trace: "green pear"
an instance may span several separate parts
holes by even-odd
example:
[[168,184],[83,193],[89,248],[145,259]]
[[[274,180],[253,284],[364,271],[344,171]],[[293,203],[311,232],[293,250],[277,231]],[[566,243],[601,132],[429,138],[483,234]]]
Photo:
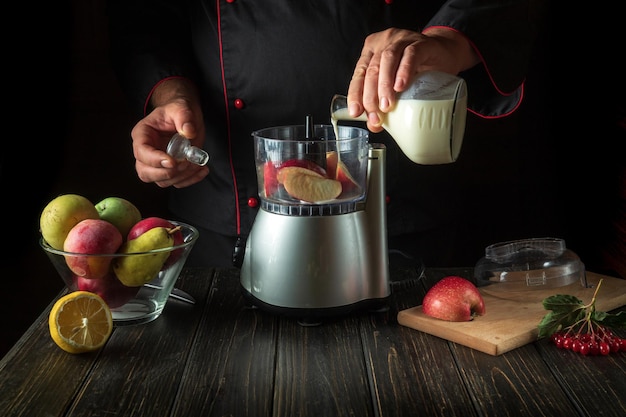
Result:
[[126,241],[128,233],[133,226],[142,219],[139,209],[131,202],[123,198],[114,196],[112,197],[108,197],[102,200],[95,205],[100,217],[100,219],[108,221],[118,228],[124,239]]
[[99,215],[98,211],[90,200],[83,196],[75,194],[63,194],[50,201],[44,208],[40,216],[40,231],[44,240],[54,249],[63,250],[64,242],[70,230],[81,221],[87,219],[98,219]]
[[[124,285],[132,287],[141,286],[155,278],[170,254],[170,251],[161,251],[159,252],[117,257],[113,263],[113,269],[117,277]],[[149,230],[137,237],[124,243],[118,252],[121,253],[129,253],[148,252],[157,249],[173,247],[174,241],[172,233],[173,229],[162,227],[156,227]]]

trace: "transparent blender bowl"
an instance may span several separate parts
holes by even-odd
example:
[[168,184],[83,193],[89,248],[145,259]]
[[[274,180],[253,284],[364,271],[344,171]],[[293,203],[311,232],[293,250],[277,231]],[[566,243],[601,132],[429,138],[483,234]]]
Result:
[[587,286],[584,264],[574,252],[566,248],[564,240],[556,238],[533,238],[497,243],[486,247],[485,256],[478,261],[474,270],[474,275],[479,286],[488,285],[489,291],[506,292],[511,292],[557,288],[572,284],[578,281],[583,287]]
[[259,195],[262,201],[282,205],[323,205],[364,200],[367,187],[368,145],[368,131],[361,128],[346,126],[338,126],[338,140],[331,125],[314,125],[314,137],[307,137],[305,125],[292,125],[267,128],[253,132]]

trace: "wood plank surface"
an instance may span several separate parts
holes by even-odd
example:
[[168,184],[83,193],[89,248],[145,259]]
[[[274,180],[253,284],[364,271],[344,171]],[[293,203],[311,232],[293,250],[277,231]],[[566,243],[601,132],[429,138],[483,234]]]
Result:
[[546,297],[557,294],[568,294],[576,296],[585,302],[589,302],[594,294],[595,287],[602,277],[602,286],[597,296],[596,307],[602,311],[607,311],[626,305],[626,280],[587,272],[587,279],[592,288],[585,288],[576,283],[556,289],[536,290],[525,292],[524,294],[516,293],[507,294],[490,291],[485,287],[479,288],[485,302],[486,314],[468,322],[450,322],[429,317],[422,312],[420,305],[398,312],[398,322],[405,326],[446,339],[492,355],[499,355],[534,341],[538,333],[538,324],[548,311],[544,309],[541,301]]
[[461,372],[481,416],[516,417],[524,416],[535,417],[578,416],[577,409],[569,402],[567,393],[560,387],[559,382],[533,344],[523,346],[505,355],[490,355],[459,344],[450,343],[458,367]]
[[[88,374],[98,359],[98,352],[88,353],[80,355],[71,355],[58,348],[50,336],[48,325],[48,314],[56,298],[37,319],[14,348],[10,350],[0,363],[0,414],[5,416],[1,410],[10,410],[9,416],[60,416],[64,414],[72,399],[79,390],[83,382],[83,377]],[[65,294],[64,290],[59,296]]]
[[[152,322],[140,325],[117,327],[103,349],[99,353],[99,360],[85,379],[81,388],[73,402],[71,415],[75,417],[97,415],[123,417],[152,416],[163,415],[164,410],[170,410],[178,395],[179,386],[185,375],[185,369],[202,315],[202,304],[193,305],[179,301],[170,298],[162,315]],[[183,286],[197,300],[205,300],[208,287],[206,281],[210,282],[212,277],[210,272],[190,269],[185,270],[176,285]],[[141,403],[141,411],[136,410]]]
[[214,279],[214,284],[204,306],[204,316],[194,340],[186,365],[185,376],[178,389],[179,394],[171,415],[183,417],[196,416],[272,416],[274,384],[274,372],[276,349],[277,317],[259,314],[254,309],[246,308],[239,286],[239,275],[237,270],[219,270]]
[[358,416],[367,417],[376,415],[372,407],[372,399],[363,356],[363,345],[359,334],[358,313],[345,318],[328,320],[317,326],[302,326],[292,319],[282,320],[278,337],[278,346],[275,376],[276,380],[273,415],[284,416],[332,416],[343,417]]
[[[0,362],[0,415],[9,417],[34,416],[167,416],[171,417],[206,416],[320,416],[399,417],[420,415],[437,416],[575,416],[586,417],[626,415],[625,389],[626,353],[589,357],[557,348],[545,339],[496,356],[399,324],[399,313],[420,303],[427,289],[444,276],[452,274],[471,276],[471,268],[429,269],[421,278],[394,281],[388,310],[374,313],[362,311],[324,321],[320,326],[301,326],[297,320],[248,307],[241,293],[238,270],[185,269],[177,286],[196,298],[196,305],[169,302],[162,316],[150,324],[116,328],[102,351],[78,355],[65,354],[52,341],[47,330],[47,308],[14,348]],[[394,270],[394,278],[413,275]],[[617,334],[626,338],[625,329]]]
[[[424,276],[416,285],[414,271],[397,269],[393,271],[395,281],[390,302],[390,310],[385,313],[363,318],[361,324],[361,336],[363,340],[364,358],[369,369],[375,406],[379,416],[397,417],[406,416],[430,416],[439,415],[443,412],[447,416],[469,417],[477,415],[458,369],[448,342],[442,339],[399,325],[397,318],[398,311],[421,301],[429,284],[422,283],[429,278]],[[445,383],[435,383],[431,381],[445,381]]]

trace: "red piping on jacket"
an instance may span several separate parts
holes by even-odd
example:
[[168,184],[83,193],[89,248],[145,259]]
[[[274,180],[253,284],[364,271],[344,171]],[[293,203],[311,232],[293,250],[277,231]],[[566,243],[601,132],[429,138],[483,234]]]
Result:
[[159,85],[164,82],[168,80],[175,79],[186,79],[185,77],[179,76],[170,76],[160,80],[153,86],[148,95],[144,103],[143,112],[144,118],[146,115],[147,117],[150,100],[154,92]]
[[220,67],[222,79],[223,89],[227,126],[227,131],[229,156],[231,171],[233,182],[236,212],[236,231],[237,235],[240,235],[241,227],[241,218],[238,194],[237,179],[235,174],[232,153],[232,143],[229,104],[225,79],[225,75],[223,53],[223,46],[221,30],[221,16],[220,1],[216,0],[216,4],[218,29],[218,39],[220,59]]
[[[487,116],[479,113],[473,110],[468,108],[467,110],[472,113],[484,119],[497,119],[505,117],[510,115],[516,111],[519,107],[524,98],[524,94],[525,80],[520,84],[521,90],[520,98],[516,105],[510,112],[503,114],[495,116]],[[468,41],[475,52],[479,58],[487,73],[492,85],[499,94],[503,96],[508,96],[513,93],[506,93],[500,90],[494,81],[492,76],[486,63],[482,55],[479,50],[473,42],[469,38]],[[449,30],[460,34],[465,37],[463,33],[453,28],[446,26],[430,26],[424,29],[421,33],[427,34],[428,29],[436,28],[440,28]]]

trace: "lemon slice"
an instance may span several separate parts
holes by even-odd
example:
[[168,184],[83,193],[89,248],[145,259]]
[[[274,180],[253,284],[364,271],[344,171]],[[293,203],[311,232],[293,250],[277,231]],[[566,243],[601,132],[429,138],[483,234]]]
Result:
[[51,337],[60,348],[70,353],[80,353],[98,350],[105,344],[112,332],[113,326],[112,315],[110,309],[104,300],[97,294],[85,291],[74,291],[58,299],[52,307],[48,320]]

